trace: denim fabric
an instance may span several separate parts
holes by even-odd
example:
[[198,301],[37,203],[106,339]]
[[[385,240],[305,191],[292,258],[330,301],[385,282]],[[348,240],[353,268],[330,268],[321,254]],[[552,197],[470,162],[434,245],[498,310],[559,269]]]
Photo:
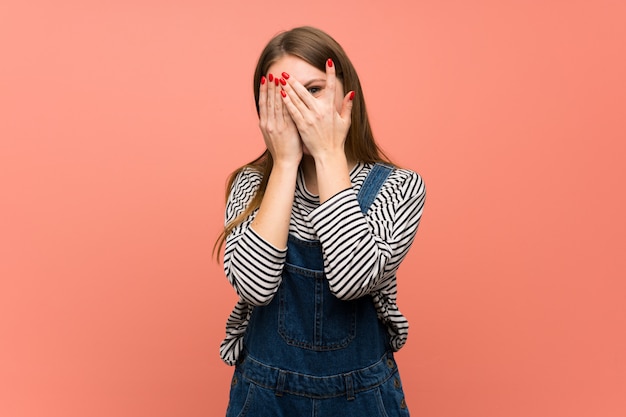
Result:
[[236,368],[233,376],[227,417],[295,417],[304,416],[323,417],[327,416],[358,417],[410,417],[406,404],[398,371],[392,354],[388,353],[369,367],[356,370],[346,374],[332,375],[325,377],[317,377],[271,367],[246,356]]
[[[371,298],[366,296],[356,300],[344,301],[337,299],[330,291],[324,272],[324,263],[321,245],[316,241],[304,241],[289,235],[287,255],[281,286],[268,306],[254,308],[244,340],[245,349],[240,356],[233,376],[227,417],[334,416],[340,414],[344,417],[384,416],[389,417],[409,415],[396,365],[389,344],[386,329],[379,319]],[[376,163],[363,184],[357,198],[365,214],[392,168]]]
[[380,189],[388,177],[394,169],[384,164],[376,164],[371,170],[358,193],[357,198],[361,209],[364,214],[366,213],[373,202]]

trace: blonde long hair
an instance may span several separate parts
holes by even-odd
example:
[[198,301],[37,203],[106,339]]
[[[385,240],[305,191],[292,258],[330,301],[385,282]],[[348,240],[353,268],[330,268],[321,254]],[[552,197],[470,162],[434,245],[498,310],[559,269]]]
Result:
[[[348,91],[355,91],[352,112],[352,121],[344,146],[347,159],[369,163],[381,162],[390,163],[389,159],[375,142],[369,121],[360,81],[354,67],[341,46],[331,36],[316,28],[305,26],[280,33],[269,42],[260,55],[254,74],[253,87],[257,112],[259,112],[259,92],[261,76],[266,75],[270,66],[285,55],[291,55],[299,58],[325,73],[325,65],[328,58],[332,59],[336,69],[337,78],[342,81],[345,95]],[[245,210],[227,225],[218,237],[213,249],[214,253],[219,254],[229,233],[255,211],[261,204],[273,164],[273,160],[269,151],[265,150],[259,157],[237,169],[228,177],[226,189],[226,200],[228,198],[234,182],[238,174],[247,169],[252,169],[261,173],[262,180],[256,193]]]

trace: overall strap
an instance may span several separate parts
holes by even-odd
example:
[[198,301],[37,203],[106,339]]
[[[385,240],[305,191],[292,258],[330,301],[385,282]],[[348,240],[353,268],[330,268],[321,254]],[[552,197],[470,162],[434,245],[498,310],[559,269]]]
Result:
[[379,163],[376,163],[372,168],[362,185],[357,196],[358,201],[362,211],[365,215],[373,202],[380,189],[388,177],[393,172],[393,167]]

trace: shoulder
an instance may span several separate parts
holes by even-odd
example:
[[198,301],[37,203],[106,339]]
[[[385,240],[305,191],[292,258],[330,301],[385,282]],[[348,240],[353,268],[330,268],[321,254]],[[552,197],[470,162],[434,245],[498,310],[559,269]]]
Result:
[[240,190],[255,190],[259,187],[262,180],[262,173],[258,170],[251,167],[246,166],[233,173],[233,177],[234,176],[231,188],[231,192],[237,193]]
[[404,168],[395,168],[389,178],[389,182],[388,186],[399,189],[398,191],[406,195],[413,195],[425,193],[425,185],[422,177],[417,172]]
[[412,183],[423,182],[421,176],[416,172],[412,170],[405,168],[396,167],[392,167],[393,169],[392,174],[391,172],[390,178],[400,183]]
[[[383,164],[391,169],[391,172],[382,186],[380,191],[382,195],[395,196],[403,196],[407,197],[413,195],[425,193],[425,185],[422,177],[415,171],[405,168],[396,167],[388,164]],[[355,179],[355,183],[360,187],[375,165],[374,163],[361,163],[357,168]]]
[[246,210],[250,201],[253,199],[260,187],[262,179],[262,175],[259,171],[249,167],[244,167],[232,174],[233,178],[231,183],[226,205],[226,214],[228,219],[234,218]]

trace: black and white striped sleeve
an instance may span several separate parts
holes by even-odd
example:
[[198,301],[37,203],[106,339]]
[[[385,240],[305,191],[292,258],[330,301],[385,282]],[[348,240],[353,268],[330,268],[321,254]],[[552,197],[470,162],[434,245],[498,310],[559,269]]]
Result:
[[[224,257],[224,268],[227,278],[238,294],[241,300],[253,306],[266,305],[271,301],[281,282],[281,275],[286,255],[286,249],[281,250],[271,245],[255,232],[250,225],[256,214],[255,211],[232,231],[226,238]],[[260,184],[261,178],[260,173],[250,170],[244,170],[237,177],[232,188],[226,207],[226,223],[230,222],[243,212],[253,197]]]
[[325,270],[331,290],[338,298],[346,300],[353,299],[381,290],[395,296],[395,272],[406,255],[414,239],[422,213],[425,196],[425,188],[421,177],[412,171],[396,169],[384,184],[367,214],[362,215],[354,189],[347,189],[337,194],[310,213],[309,219],[319,238],[324,252]]

